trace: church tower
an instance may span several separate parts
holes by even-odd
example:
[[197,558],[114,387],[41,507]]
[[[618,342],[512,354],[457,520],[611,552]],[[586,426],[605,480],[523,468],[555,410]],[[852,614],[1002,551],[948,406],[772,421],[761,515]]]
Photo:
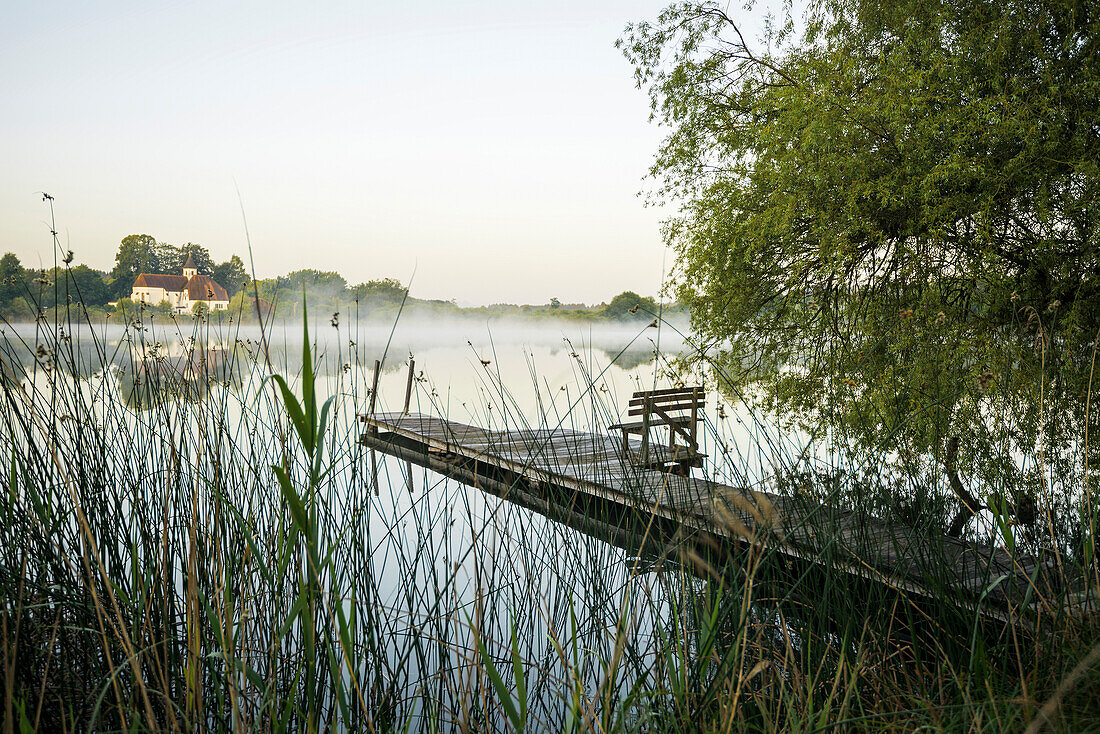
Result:
[[187,261],[183,266],[182,273],[185,278],[189,279],[193,277],[197,274],[197,269],[194,263],[192,256],[189,254]]

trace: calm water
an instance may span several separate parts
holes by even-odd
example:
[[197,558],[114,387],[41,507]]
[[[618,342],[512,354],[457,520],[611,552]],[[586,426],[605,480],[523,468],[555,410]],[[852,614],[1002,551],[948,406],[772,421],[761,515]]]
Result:
[[[605,326],[447,323],[338,324],[319,318],[310,328],[317,361],[319,392],[335,397],[330,458],[338,468],[324,489],[327,526],[336,537],[348,527],[369,534],[370,564],[341,573],[372,574],[392,638],[389,657],[405,674],[405,696],[410,696],[444,664],[442,652],[410,660],[408,637],[451,625],[454,645],[468,642],[468,620],[480,613],[483,628],[504,639],[512,619],[520,629],[525,655],[545,690],[540,703],[548,717],[561,705],[555,685],[564,675],[552,642],[577,643],[587,686],[594,691],[603,676],[597,661],[611,657],[616,619],[623,619],[643,648],[655,625],[666,625],[690,580],[675,569],[653,573],[647,560],[426,470],[380,456],[376,483],[368,454],[357,445],[355,415],[368,409],[375,359],[383,363],[375,409],[380,413],[404,407],[409,360],[416,360],[411,410],[494,429],[552,425],[600,431],[619,419],[633,390],[669,386],[669,361],[687,346],[673,330]],[[281,417],[267,373],[282,373],[296,388],[301,371],[301,327],[277,328],[262,336],[257,328],[223,325],[74,328],[55,341],[48,331],[28,325],[5,329],[2,346],[8,386],[17,383],[36,400],[64,403],[68,393],[80,390],[102,409],[124,405],[123,419],[135,433],[200,433],[220,421],[233,428],[226,440],[271,441]],[[730,482],[768,473],[768,451],[778,450],[775,435],[762,440],[757,422],[710,394],[702,449],[711,457],[704,473]],[[219,366],[218,381],[182,384],[166,378],[197,348]],[[77,369],[59,379],[51,356],[63,350]]]

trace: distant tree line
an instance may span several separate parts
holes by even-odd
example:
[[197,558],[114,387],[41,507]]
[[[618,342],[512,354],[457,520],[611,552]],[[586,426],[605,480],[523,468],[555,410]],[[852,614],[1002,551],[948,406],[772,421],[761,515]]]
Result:
[[351,285],[337,272],[306,269],[275,278],[259,280],[237,295],[230,303],[230,313],[240,313],[246,319],[255,317],[254,298],[258,297],[266,309],[273,309],[278,318],[292,320],[301,317],[303,296],[311,313],[318,316],[341,313],[351,319],[364,316],[396,316],[399,309],[406,315],[430,315],[485,319],[489,320],[507,317],[561,319],[588,321],[649,322],[658,316],[683,314],[679,306],[661,306],[653,299],[628,291],[615,296],[610,302],[591,306],[583,304],[563,304],[555,297],[545,304],[495,304],[487,306],[460,307],[453,301],[417,298],[407,295],[405,286],[395,279],[387,278]]
[[[562,318],[577,320],[649,321],[662,310],[655,300],[627,291],[616,296],[608,303],[589,307],[584,304],[563,304],[555,297],[546,304],[532,305],[498,304],[484,307],[462,308],[452,301],[410,298],[404,285],[393,278],[383,278],[352,285],[338,272],[304,269],[253,283],[240,257],[234,254],[224,262],[216,263],[205,246],[189,242],[178,246],[163,242],[148,234],[132,234],[121,239],[111,272],[100,271],[83,264],[66,263],[50,269],[25,268],[13,252],[0,256],[0,316],[9,321],[30,320],[44,310],[76,303],[91,311],[106,312],[112,302],[127,308],[134,281],[140,273],[179,274],[190,257],[199,273],[210,276],[230,293],[229,315],[244,320],[273,316],[286,320],[300,318],[304,297],[311,312],[319,317],[343,313],[345,317],[395,315],[402,307],[410,313],[430,313],[493,319],[508,316]],[[143,307],[150,311],[167,315],[171,310],[167,303]]]
[[47,269],[25,268],[14,253],[6,253],[0,259],[0,315],[12,321],[33,318],[38,310],[73,303],[102,307],[110,300],[110,290],[102,272],[82,264],[71,266],[60,266]]
[[0,257],[0,315],[10,321],[34,318],[39,311],[69,304],[79,304],[88,309],[104,311],[109,303],[125,299],[130,296],[135,279],[142,273],[180,274],[188,258],[192,258],[199,273],[209,275],[226,289],[232,298],[251,281],[239,255],[233,255],[225,262],[215,263],[206,247],[190,242],[178,246],[162,242],[147,234],[133,234],[122,239],[115,257],[115,267],[109,272],[100,271],[83,264],[66,263],[48,269],[24,267],[16,255],[9,252]]

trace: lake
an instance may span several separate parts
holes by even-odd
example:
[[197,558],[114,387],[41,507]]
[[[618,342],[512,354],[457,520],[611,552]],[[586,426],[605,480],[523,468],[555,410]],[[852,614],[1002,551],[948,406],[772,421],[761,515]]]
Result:
[[[250,688],[244,669],[283,683],[278,666],[301,660],[303,640],[313,634],[345,649],[345,659],[330,658],[319,694],[329,707],[370,681],[372,694],[359,694],[360,705],[377,717],[445,719],[476,705],[486,666],[474,664],[481,653],[500,661],[510,684],[526,677],[531,717],[561,724],[587,695],[591,712],[603,711],[650,675],[661,630],[671,627],[702,583],[672,563],[657,563],[435,474],[386,457],[372,457],[358,445],[356,415],[368,411],[375,360],[382,362],[375,411],[400,410],[404,405],[409,363],[415,361],[411,409],[493,429],[557,425],[600,432],[620,418],[632,391],[670,385],[672,361],[688,344],[674,329],[568,323],[332,323],[325,317],[309,325],[319,401],[333,398],[321,462],[329,469],[312,498],[324,568],[315,585],[320,601],[309,632],[295,599],[310,565],[285,544],[299,537],[271,466],[284,466],[300,491],[308,469],[271,375],[282,375],[302,395],[302,328],[179,323],[47,328],[30,324],[4,329],[7,437],[65,518],[49,541],[75,555],[91,535],[113,584],[139,601],[150,587],[143,574],[161,577],[182,609],[171,618],[193,620],[187,606],[197,590],[208,603],[207,617],[231,631],[233,654],[223,652],[206,686],[216,690],[219,681]],[[702,449],[711,457],[703,472],[729,482],[760,481],[779,435],[761,441],[761,425],[711,394],[708,401]],[[524,661],[514,669],[510,650]]]

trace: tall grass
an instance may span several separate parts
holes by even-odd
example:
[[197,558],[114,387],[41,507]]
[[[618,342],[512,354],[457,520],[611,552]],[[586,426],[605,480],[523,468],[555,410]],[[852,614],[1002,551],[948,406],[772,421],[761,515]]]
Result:
[[[174,334],[199,374],[182,382],[163,345],[166,336],[132,313],[117,344],[76,316],[16,333],[5,342],[0,563],[4,731],[644,731],[1019,730],[1029,724],[1073,732],[1094,727],[1100,712],[1096,618],[1067,614],[1056,589],[1039,610],[993,623],[947,590],[936,603],[846,572],[828,553],[800,562],[776,552],[766,525],[747,527],[733,510],[725,520],[741,542],[666,541],[673,529],[640,512],[627,516],[595,503],[555,522],[519,505],[383,456],[376,478],[357,439],[375,355],[345,323],[333,338],[260,346],[227,325],[181,319]],[[804,487],[829,477],[833,498],[860,496],[856,467],[807,463],[806,452],[759,421],[732,431],[732,418],[707,425],[708,472],[732,485],[757,485],[762,474],[782,477],[790,509],[811,501]],[[468,407],[476,422],[498,429],[547,425],[599,431],[616,417],[616,397],[601,394],[601,365],[580,349],[572,362],[577,382],[561,400],[543,390],[532,367],[540,415],[529,417],[492,365],[497,355],[476,355],[470,379],[481,381],[483,404]],[[417,410],[447,414],[446,396],[431,383],[430,369],[417,385]],[[1068,581],[1095,571],[1067,557],[1057,559]],[[825,515],[800,532],[838,533]],[[499,494],[525,490],[505,476]],[[219,359],[203,359],[209,344],[223,345]]]

